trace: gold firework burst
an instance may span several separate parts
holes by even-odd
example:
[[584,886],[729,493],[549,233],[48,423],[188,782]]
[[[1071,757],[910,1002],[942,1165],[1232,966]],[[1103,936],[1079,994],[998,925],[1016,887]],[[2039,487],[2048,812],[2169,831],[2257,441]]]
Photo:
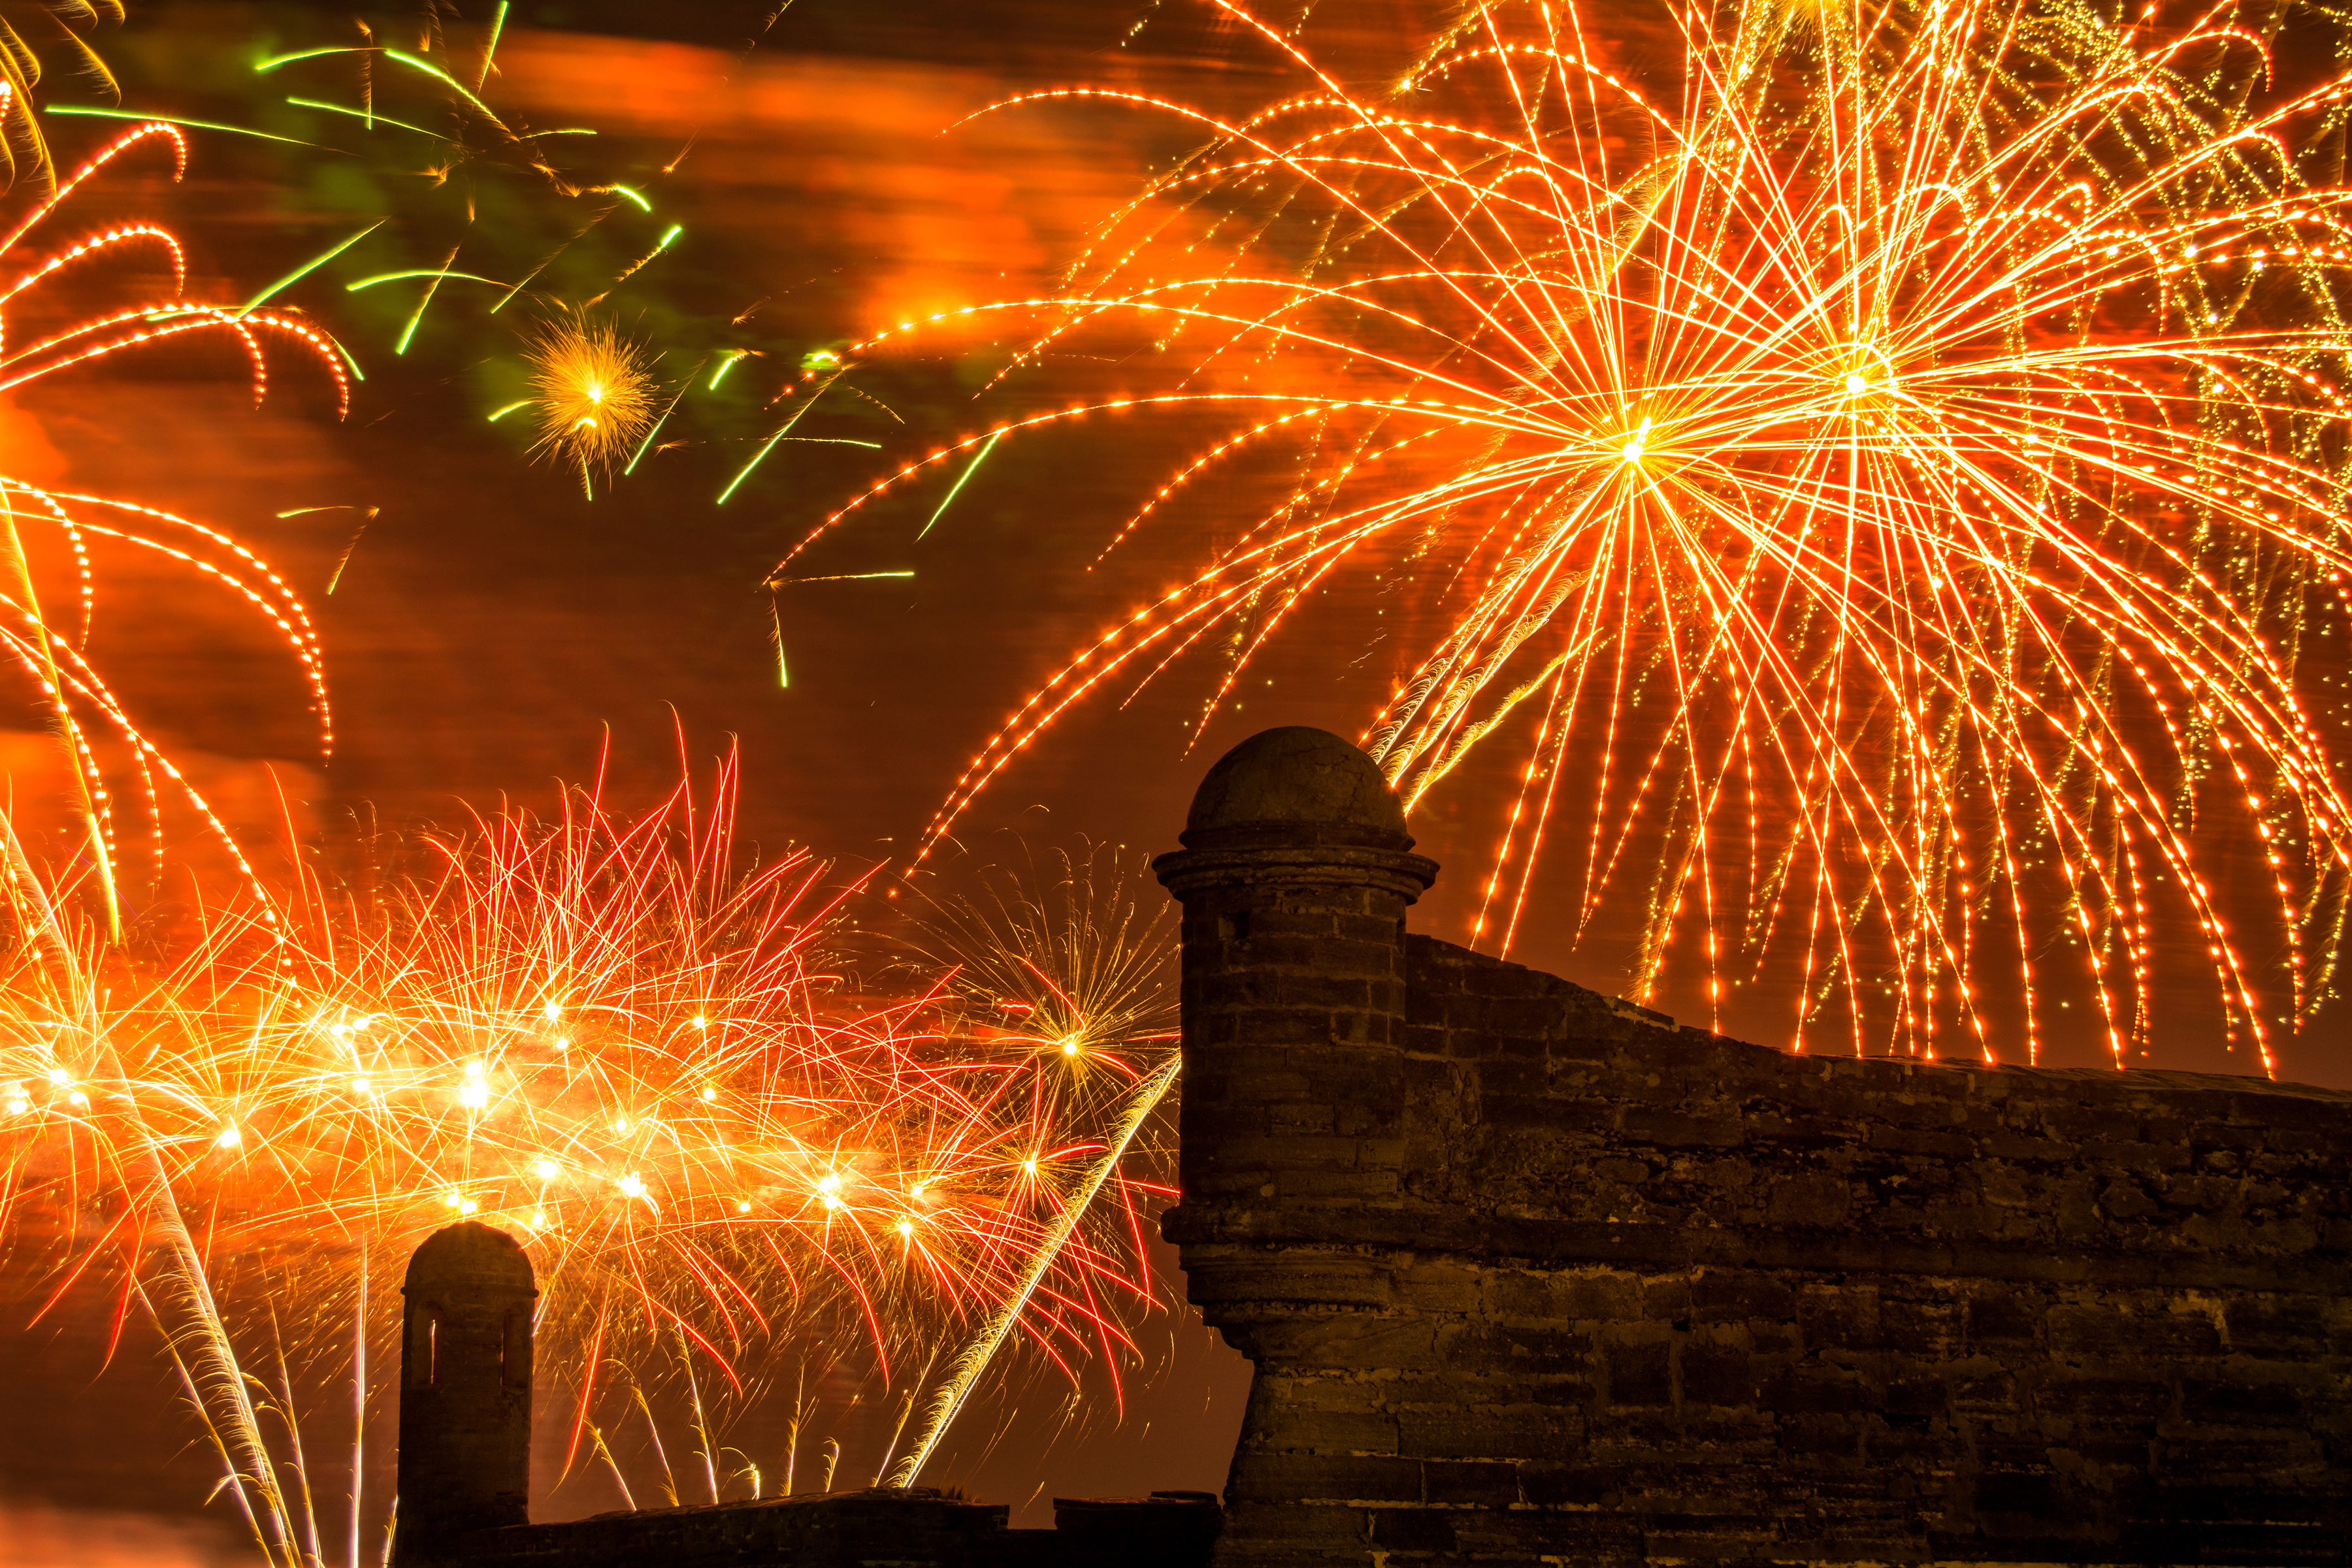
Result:
[[2105,1045],[2118,1066],[2152,1049],[2168,972],[2206,971],[2221,1031],[2272,1065],[2336,988],[2352,898],[2352,819],[2339,699],[2352,491],[2352,191],[2340,174],[2352,69],[2305,59],[2291,85],[2262,86],[2280,26],[2263,7],[2163,1],[2131,12],[2008,0],[1878,6],[1718,4],[1659,9],[1660,55],[1637,69],[1572,6],[1510,0],[1476,6],[1387,89],[1354,94],[1243,0],[1210,0],[1301,85],[1243,122],[1118,89],[1216,138],[1108,219],[1062,294],[946,313],[863,343],[1035,322],[1020,374],[1083,350],[1114,364],[1145,341],[1181,375],[1008,419],[884,479],[815,531],[1012,432],[1128,408],[1196,420],[1199,451],[1119,531],[1203,526],[1198,574],[1154,602],[1123,607],[976,755],[930,828],[931,840],[1076,701],[1223,650],[1205,713],[1222,713],[1284,630],[1313,647],[1349,620],[1400,648],[1362,737],[1411,805],[1495,752],[1491,857],[1465,933],[1500,952],[1538,923],[1610,949],[1637,999],[1669,991],[1706,1007],[1707,1023],[1855,1051],[2041,1055],[2045,1034]]
[[577,469],[584,489],[592,490],[595,475],[608,471],[644,437],[655,419],[658,399],[649,351],[624,336],[615,325],[577,317],[550,323],[530,347],[530,387],[541,433],[533,452],[549,454]]

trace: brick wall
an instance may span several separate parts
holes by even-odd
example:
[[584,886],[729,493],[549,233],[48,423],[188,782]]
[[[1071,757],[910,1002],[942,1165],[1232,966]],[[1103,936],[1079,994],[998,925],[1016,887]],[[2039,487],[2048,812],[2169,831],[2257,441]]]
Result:
[[[1406,939],[1394,1073],[1360,1077],[1394,1121],[1349,1138],[1245,1138],[1269,1167],[1256,1191],[1188,1196],[1171,1219],[1198,1303],[1260,1368],[1230,1487],[1223,1561],[1339,1563],[1442,1553],[1605,1563],[1654,1562],[2343,1563],[2352,1488],[2352,1094],[2227,1077],[1956,1067],[1792,1056],[1711,1036],[1549,976],[1423,937]],[[1220,1116],[1261,1117],[1269,1079],[1310,1078],[1271,1042],[1187,1081],[1186,1139]],[[1316,967],[1312,941],[1195,967],[1189,994],[1305,994],[1279,972]]]

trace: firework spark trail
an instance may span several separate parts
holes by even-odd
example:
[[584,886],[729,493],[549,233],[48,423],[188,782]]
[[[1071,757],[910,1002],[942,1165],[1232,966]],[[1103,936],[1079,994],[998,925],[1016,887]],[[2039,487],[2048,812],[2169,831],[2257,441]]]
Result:
[[[1118,1167],[1139,1125],[1129,1096],[1173,1058],[1153,986],[1165,954],[1160,921],[1078,926],[884,993],[859,992],[825,965],[845,907],[805,854],[747,869],[731,845],[732,763],[702,804],[685,786],[643,817],[614,818],[593,795],[572,795],[551,822],[509,813],[422,847],[364,898],[311,881],[272,919],[214,910],[205,944],[162,974],[113,973],[76,1009],[42,990],[56,967],[26,965],[0,992],[13,1016],[0,1052],[0,1168],[21,1233],[69,1194],[132,1211],[189,1193],[207,1212],[208,1289],[228,1301],[287,1267],[301,1275],[260,1293],[306,1304],[284,1332],[326,1352],[342,1346],[361,1288],[342,1250],[396,1260],[420,1237],[460,1215],[509,1226],[530,1247],[545,1291],[541,1332],[590,1350],[588,1364],[642,1367],[607,1394],[637,1400],[679,1353],[710,1360],[686,1373],[698,1411],[717,1393],[740,1399],[768,1359],[814,1342],[859,1352],[890,1384],[983,1323],[1015,1324],[1062,1363],[1127,1342],[1103,1287],[1148,1308],[1154,1292],[1129,1215],[1142,1184]],[[574,1426],[599,1454],[593,1383],[579,1389]],[[152,1178],[127,1184],[109,1177],[133,1156],[153,1160]],[[309,1263],[277,1262],[278,1245],[299,1235]],[[56,1268],[73,1277],[92,1259],[66,1247]],[[705,1479],[718,1486],[704,1415]],[[235,1474],[253,1468],[225,1441]]]
[[[121,853],[111,792],[94,737],[107,736],[131,753],[153,853],[152,869],[160,876],[163,847],[160,777],[219,840],[250,883],[254,871],[209,806],[164,755],[144,738],[123,703],[84,655],[97,609],[96,580],[88,546],[92,538],[110,540],[175,563],[237,596],[279,634],[302,669],[327,748],[333,742],[319,638],[306,608],[288,583],[265,562],[223,532],[150,508],[40,487],[0,476],[0,510],[5,518],[9,578],[0,588],[0,647],[33,684],[68,760],[79,819],[111,932],[120,933]],[[129,152],[159,145],[170,148],[173,179],[185,173],[185,139],[171,125],[146,121],[114,136],[13,223],[0,247],[0,261],[22,268],[0,294],[0,389],[16,390],[77,365],[198,331],[226,334],[251,364],[257,399],[269,384],[261,332],[290,338],[310,353],[345,399],[349,384],[331,340],[297,316],[187,301],[175,297],[186,281],[183,248],[168,231],[149,222],[117,223],[40,249],[40,237],[68,202]],[[25,311],[58,310],[46,300],[53,290],[106,279],[105,262],[160,248],[170,260],[174,297],[104,310],[21,344],[4,326]],[[24,522],[44,524],[62,537],[75,565],[71,634],[44,610],[23,539]],[[0,81],[0,117],[5,117],[10,89]]]
[[166,1256],[163,1265],[134,1278],[133,1289],[163,1337],[164,1347],[226,1468],[226,1482],[268,1560],[292,1568],[317,1558],[314,1551],[307,1558],[297,1547],[295,1521],[265,1442],[246,1376],[214,1299],[204,1260],[194,1245],[152,1142],[133,1130],[133,1142],[145,1167],[139,1200]]
[[1064,1212],[1037,1247],[1030,1265],[1014,1289],[977,1336],[957,1358],[948,1381],[936,1392],[916,1444],[880,1484],[900,1488],[912,1486],[1002,1346],[1021,1321],[1034,1294],[1059,1260],[1063,1247],[1087,1217],[1104,1184],[1116,1172],[1135,1136],[1177,1079],[1181,1062],[1173,1058],[1150,1075],[1135,1091],[1106,1149],[1073,1191]]
[[[806,543],[997,437],[1109,411],[1158,409],[1230,425],[1116,533],[1184,516],[1213,472],[1273,486],[1278,503],[1213,525],[1224,543],[1193,580],[1127,615],[1021,706],[955,783],[929,843],[1074,703],[1196,651],[1228,650],[1202,722],[1286,628],[1379,601],[1415,637],[1365,741],[1411,805],[1476,755],[1517,747],[1475,935],[1508,951],[1529,908],[1538,854],[1581,856],[1577,929],[1631,926],[1634,994],[1698,985],[1719,1026],[1728,991],[1779,975],[1763,993],[1798,1048],[1825,1034],[1858,1052],[2039,1051],[2058,1006],[2084,1006],[2117,1064],[2149,1048],[2156,953],[2177,942],[2206,955],[2231,1038],[2273,1055],[2329,992],[2345,925],[2352,817],[2311,664],[2346,635],[2347,191],[2305,172],[2345,131],[2352,76],[2273,91],[2262,15],[2160,5],[2128,19],[2003,0],[1870,9],[1747,4],[1626,18],[1655,91],[1573,9],[1501,0],[1469,12],[1378,97],[1349,94],[1296,39],[1231,0],[1209,0],[1310,85],[1239,123],[1135,91],[1056,92],[1174,114],[1214,139],[1109,219],[1060,296],[971,307],[882,333],[855,354],[1042,321],[1007,376],[1077,355],[1126,363],[1147,343],[1183,383],[1010,419],[896,472],[820,524]],[[2217,858],[2251,828],[2271,875],[2255,891],[2228,886]]]

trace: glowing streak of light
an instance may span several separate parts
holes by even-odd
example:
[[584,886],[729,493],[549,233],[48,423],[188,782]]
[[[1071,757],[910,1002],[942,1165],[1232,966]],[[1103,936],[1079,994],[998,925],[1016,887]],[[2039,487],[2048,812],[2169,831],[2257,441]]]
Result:
[[104,825],[94,801],[89,774],[79,755],[80,739],[67,696],[69,687],[58,664],[54,637],[46,634],[47,626],[17,523],[18,514],[11,496],[0,490],[0,520],[4,520],[6,561],[15,576],[14,591],[33,625],[44,634],[37,637],[45,689],[50,695],[50,729],[60,748],[73,782],[76,806],[97,868],[106,911],[109,940],[119,942],[121,938],[121,897],[106,847]]
[[364,510],[366,515],[338,557],[324,588],[324,594],[331,595],[335,592],[341,578],[355,553],[357,547],[368,527],[378,515],[379,509],[371,507]]
[[667,251],[683,233],[683,226],[672,225],[665,232],[651,249],[624,268],[614,279],[614,287],[627,280]]
[[804,401],[767,440],[717,496],[714,505],[723,505],[766,458],[775,446],[782,442],[844,371],[837,371],[808,394]]
[[767,584],[772,595],[772,640],[776,649],[780,688],[788,689],[789,681],[781,611],[781,588],[809,583],[913,578],[916,574],[910,570],[770,579]]
[[348,250],[391,220],[387,218],[372,223],[282,277],[258,292],[233,313],[236,317],[247,316],[268,300]]
[[342,150],[318,143],[263,132],[247,128],[178,117],[90,106],[50,105],[41,110],[44,114],[103,118],[169,124],[186,128],[235,134],[340,153]]
[[944,514],[958,495],[995,447],[1003,433],[1000,430],[992,433],[967,466],[963,468],[916,537],[919,541],[925,536]]
[[452,275],[448,269],[453,265],[458,247],[453,247],[442,268],[432,274],[431,280],[410,316],[395,343],[395,355],[405,355],[425,312],[442,283]]
[[505,131],[504,123],[473,90],[468,89],[432,63],[404,50],[379,46],[346,46],[310,49],[266,58],[257,63],[253,68],[257,74],[267,73],[287,64],[325,57],[348,54],[377,54],[392,59],[440,81],[456,92],[496,128]]
[[771,584],[772,618],[772,641],[775,649],[780,689],[789,689],[789,672],[781,608],[781,594]]
[[1031,1299],[1077,1228],[1139,1131],[1177,1079],[1181,1058],[1171,1058],[1138,1086],[1128,1109],[1102,1154],[1066,1201],[1066,1208],[1037,1249],[1015,1290],[953,1363],[948,1380],[934,1396],[919,1436],[884,1484],[898,1488],[910,1487],[960,1412],[981,1376],[1019,1321]]
[[623,478],[632,474],[645,455],[651,449],[661,430],[691,388],[699,374],[698,364],[681,383],[659,417],[656,419],[621,471]]
[[509,287],[503,281],[450,270],[446,266],[440,268],[412,268],[374,275],[345,285],[346,291],[353,292],[383,283],[420,278],[478,282],[499,288]]
[[509,0],[500,0],[494,15],[484,48],[480,69],[475,89],[478,93],[486,90],[496,51],[501,38],[509,9]]
[[367,1349],[368,1298],[368,1247],[364,1237],[359,1245],[352,1328],[352,1436],[350,1468],[350,1504],[348,1521],[347,1568],[362,1568],[361,1553],[362,1501],[365,1495],[365,1431],[369,1386]]
[[381,124],[441,140],[441,133],[363,109],[355,109],[326,101],[289,96],[284,100],[289,105],[331,112],[362,120],[370,129]]

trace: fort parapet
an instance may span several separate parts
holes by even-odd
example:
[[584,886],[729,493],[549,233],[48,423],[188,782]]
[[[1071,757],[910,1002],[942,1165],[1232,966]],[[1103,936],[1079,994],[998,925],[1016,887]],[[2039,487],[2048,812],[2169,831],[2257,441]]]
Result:
[[1257,1368],[1216,1555],[1220,1565],[1380,1563],[1427,1558],[1579,1563],[2343,1563],[2352,1512],[2352,1094],[2253,1079],[2174,1073],[2049,1070],[1797,1056],[1725,1039],[1538,973],[1405,931],[1404,910],[1433,877],[1370,761],[1336,736],[1284,729],[1248,741],[1212,770],[1160,878],[1184,904],[1181,1201],[1162,1227],[1180,1247],[1191,1300]]

